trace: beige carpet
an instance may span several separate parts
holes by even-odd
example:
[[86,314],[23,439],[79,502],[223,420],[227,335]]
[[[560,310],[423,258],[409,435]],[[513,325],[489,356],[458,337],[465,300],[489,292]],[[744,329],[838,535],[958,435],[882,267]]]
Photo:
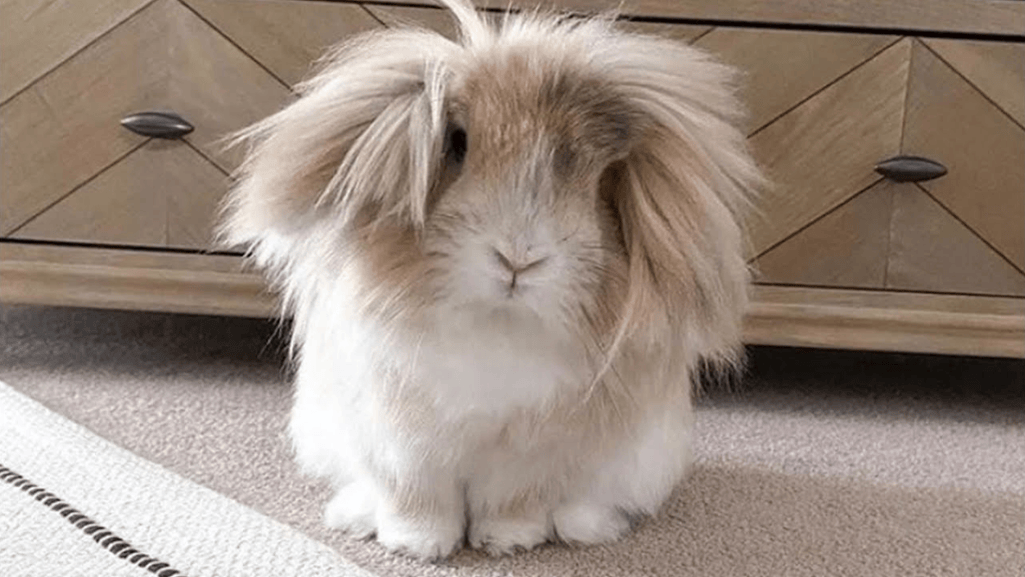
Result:
[[440,565],[426,566],[390,555],[375,544],[350,540],[319,527],[320,508],[327,495],[324,487],[296,476],[282,435],[290,394],[272,324],[250,320],[7,306],[0,308],[0,380],[114,443],[299,530],[379,575],[542,576],[621,577],[637,575],[767,576],[798,575],[910,576],[914,575],[1017,576],[1025,575],[1025,362],[760,348],[754,350],[750,374],[735,391],[712,390],[698,403],[698,466],[662,513],[617,545],[576,550],[554,545],[517,557],[493,559],[466,552]]

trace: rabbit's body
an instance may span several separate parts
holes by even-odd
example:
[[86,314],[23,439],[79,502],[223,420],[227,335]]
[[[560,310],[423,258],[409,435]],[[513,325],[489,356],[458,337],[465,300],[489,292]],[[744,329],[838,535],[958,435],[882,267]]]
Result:
[[[376,533],[384,544],[430,558],[449,553],[469,530],[470,544],[500,553],[530,547],[556,536],[572,542],[589,543],[615,538],[628,527],[628,516],[654,513],[684,471],[689,455],[690,402],[686,366],[669,367],[665,354],[620,361],[615,369],[630,372],[632,392],[596,387],[580,376],[593,373],[586,351],[571,336],[550,334],[540,320],[509,311],[471,312],[424,320],[419,329],[382,338],[386,328],[338,309],[319,311],[304,346],[304,361],[300,364],[291,430],[300,463],[307,472],[332,479],[341,492],[327,508],[327,523],[360,534]],[[631,396],[631,394],[658,394],[661,403],[643,403]],[[377,493],[380,479],[387,479],[387,497]],[[402,511],[389,511],[395,501],[401,503]]]
[[731,71],[687,46],[618,32],[607,19],[572,20],[533,15],[512,18],[496,32],[461,1],[450,1],[465,38],[459,45],[427,32],[389,30],[339,48],[322,71],[302,87],[302,98],[243,135],[253,146],[229,202],[225,231],[229,241],[250,243],[253,257],[276,281],[294,318],[293,342],[298,368],[290,431],[303,469],[331,480],[339,492],[327,507],[326,522],[422,557],[447,556],[467,534],[470,544],[500,554],[555,538],[578,543],[606,542],[623,534],[632,515],[654,513],[683,475],[690,458],[691,374],[699,362],[728,363],[737,357],[747,278],[737,214],[760,177],[735,126],[740,108],[728,88]]

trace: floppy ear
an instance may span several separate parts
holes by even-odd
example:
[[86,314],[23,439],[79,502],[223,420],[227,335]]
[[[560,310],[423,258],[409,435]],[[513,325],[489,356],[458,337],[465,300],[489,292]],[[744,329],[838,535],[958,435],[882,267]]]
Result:
[[746,308],[748,272],[743,258],[740,219],[753,193],[763,182],[738,125],[744,111],[734,95],[734,71],[692,48],[656,38],[622,35],[609,44],[605,57],[617,89],[642,117],[640,137],[625,160],[614,167],[614,186],[630,268],[627,301],[618,340],[646,326],[661,326],[668,315],[668,330],[681,337],[693,353],[714,361],[734,362],[737,358],[742,318]]
[[365,35],[340,46],[323,60],[319,72],[297,88],[300,97],[286,108],[236,135],[235,143],[247,146],[247,155],[225,204],[221,237],[229,244],[249,244],[259,265],[282,264],[296,239],[329,216],[333,227],[344,227],[357,215],[373,219],[397,217],[422,225],[427,196],[438,174],[445,132],[445,100],[449,61],[456,45],[431,31],[393,30]]

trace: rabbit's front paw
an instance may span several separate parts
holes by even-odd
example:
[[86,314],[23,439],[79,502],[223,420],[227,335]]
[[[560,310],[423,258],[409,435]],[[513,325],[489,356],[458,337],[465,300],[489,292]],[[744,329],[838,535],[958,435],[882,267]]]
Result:
[[616,540],[628,531],[631,523],[625,513],[615,507],[580,501],[565,504],[557,508],[553,514],[553,521],[556,534],[562,540],[571,544],[587,545],[610,542]]
[[327,526],[345,531],[356,538],[366,538],[372,536],[376,531],[376,517],[378,498],[377,494],[370,482],[358,480],[350,483],[337,492],[326,507],[324,519]]
[[472,520],[469,532],[469,545],[475,549],[481,549],[494,556],[507,555],[515,552],[529,550],[549,540],[551,532],[550,525],[544,513],[533,517],[519,518],[506,518],[494,516],[489,516]]
[[424,560],[435,560],[448,556],[461,544],[464,534],[462,515],[408,518],[394,512],[387,501],[368,479],[354,481],[340,489],[328,504],[325,511],[325,525],[342,530],[357,538],[368,538],[375,535],[378,541],[390,550]]
[[464,532],[462,519],[457,517],[450,518],[436,517],[421,519],[407,519],[380,509],[377,518],[377,538],[380,543],[390,550],[424,560],[437,560],[448,556],[462,543]]

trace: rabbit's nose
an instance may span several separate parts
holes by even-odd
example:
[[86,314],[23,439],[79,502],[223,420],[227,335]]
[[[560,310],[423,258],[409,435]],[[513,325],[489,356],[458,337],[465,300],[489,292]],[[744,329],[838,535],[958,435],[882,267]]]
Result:
[[498,249],[493,249],[493,253],[500,265],[510,272],[515,276],[521,274],[538,267],[545,263],[549,257],[544,257],[530,261],[524,262],[517,260],[515,261],[511,259]]

